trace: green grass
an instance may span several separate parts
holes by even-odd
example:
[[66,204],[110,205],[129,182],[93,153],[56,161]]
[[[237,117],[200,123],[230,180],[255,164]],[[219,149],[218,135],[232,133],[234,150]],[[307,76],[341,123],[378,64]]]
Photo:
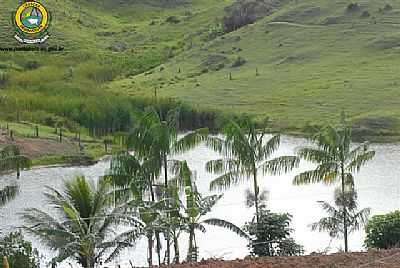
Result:
[[[46,118],[53,116],[70,121],[79,121],[76,115],[83,106],[96,106],[84,111],[92,117],[79,122],[89,129],[91,121],[102,122],[108,121],[116,107],[107,108],[103,100],[109,99],[116,106],[130,107],[123,100],[154,96],[155,88],[158,96],[182,100],[195,107],[237,114],[249,113],[259,119],[271,117],[274,128],[293,133],[302,133],[307,126],[334,121],[343,109],[349,114],[359,135],[377,140],[400,135],[399,55],[400,39],[400,0],[379,1],[367,0],[358,1],[362,11],[350,13],[346,11],[349,0],[317,0],[287,1],[273,14],[255,23],[214,39],[210,38],[210,32],[218,26],[225,13],[224,8],[235,0],[182,0],[168,1],[146,0],[103,1],[42,0],[54,16],[48,45],[62,45],[67,49],[62,53],[0,53],[0,71],[4,73],[5,81],[0,83],[0,117],[8,121],[15,120],[17,107],[23,120],[44,124]],[[5,0],[0,3],[0,23],[5,27],[0,29],[0,46],[16,46],[8,15],[15,9],[15,0]],[[239,56],[247,61],[243,66],[230,67]],[[393,5],[393,10],[384,12],[380,11],[387,4]],[[169,16],[175,16],[180,23],[166,22]],[[215,71],[214,64],[225,64],[221,70]],[[31,61],[38,62],[38,68],[29,68]],[[362,18],[363,11],[369,11],[370,17]],[[109,48],[123,47],[120,52]]]
[[[377,11],[385,5],[378,1],[359,1],[362,11],[351,14],[345,12],[349,1],[326,1],[309,0],[289,3],[272,15],[256,23],[219,38],[201,47],[186,51],[166,64],[163,72],[157,68],[150,74],[141,74],[129,79],[119,80],[111,84],[110,88],[116,91],[124,90],[133,96],[152,95],[155,87],[159,96],[179,98],[192,104],[230,112],[250,113],[260,119],[267,116],[273,119],[275,127],[288,131],[302,131],[308,124],[320,124],[334,121],[342,110],[346,111],[364,134],[371,135],[398,135],[400,131],[400,97],[398,93],[400,82],[398,74],[400,64],[399,55],[400,40],[399,25],[400,1],[385,1],[393,6],[394,10],[384,13]],[[224,68],[218,71],[201,72],[209,55],[218,55],[226,57]],[[247,61],[244,65],[234,68],[230,66],[239,55]],[[330,17],[335,17],[338,24],[328,25],[323,23]],[[360,18],[363,11],[367,11],[372,15],[368,18]],[[370,120],[379,122],[376,126],[369,124]],[[229,79],[230,72],[233,80]]]

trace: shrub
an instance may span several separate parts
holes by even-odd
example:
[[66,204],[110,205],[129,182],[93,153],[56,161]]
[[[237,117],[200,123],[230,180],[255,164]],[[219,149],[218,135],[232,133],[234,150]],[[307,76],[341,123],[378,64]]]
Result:
[[254,220],[248,223],[244,226],[244,230],[248,232],[251,238],[250,242],[248,246],[251,252],[251,255],[260,257],[265,256],[294,256],[304,254],[303,246],[297,244],[289,235],[294,231],[289,227],[290,225],[292,216],[286,213],[282,214],[273,213],[263,209],[260,211],[259,224]]
[[25,68],[29,70],[33,70],[39,68],[40,66],[38,62],[34,60],[30,60],[26,62],[25,67]]
[[347,7],[347,11],[350,12],[355,12],[360,10],[360,5],[359,7],[358,3],[350,3]]
[[383,9],[383,11],[391,11],[393,8],[390,4],[386,4]]
[[21,233],[17,232],[16,233],[12,233],[0,239],[0,257],[6,256],[8,259],[11,268],[40,268],[39,259],[39,255],[37,250],[32,248],[32,246],[30,242],[25,241]]
[[5,85],[9,78],[7,73],[5,71],[1,71],[0,69],[0,87]]
[[387,249],[400,247],[400,211],[397,211],[383,215],[379,215],[373,216],[366,226],[366,232],[365,247],[370,248]]
[[176,24],[180,22],[180,20],[175,16],[169,16],[166,20],[166,22]]
[[232,67],[239,67],[245,64],[246,62],[247,61],[243,58],[239,56],[239,57],[236,58],[232,65]]
[[370,13],[368,11],[365,11],[361,14],[361,18],[366,18],[370,17]]
[[272,13],[274,7],[267,1],[251,0],[249,1],[237,0],[235,3],[225,9],[227,15],[223,19],[224,28],[225,32],[231,32],[236,30],[246,25],[253,23],[258,20]]

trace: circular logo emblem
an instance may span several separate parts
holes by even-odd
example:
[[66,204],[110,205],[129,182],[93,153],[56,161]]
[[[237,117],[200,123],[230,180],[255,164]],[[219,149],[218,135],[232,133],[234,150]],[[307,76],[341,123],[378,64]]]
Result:
[[50,15],[46,8],[41,3],[34,1],[27,1],[18,7],[14,17],[16,26],[18,31],[26,36],[30,36],[35,37],[39,36],[45,33],[49,25],[50,19]]

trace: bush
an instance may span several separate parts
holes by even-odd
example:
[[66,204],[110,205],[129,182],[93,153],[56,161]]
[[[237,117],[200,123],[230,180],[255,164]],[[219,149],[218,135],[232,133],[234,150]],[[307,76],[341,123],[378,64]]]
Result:
[[40,67],[40,65],[37,61],[33,60],[30,60],[26,62],[25,67],[26,69],[30,70],[34,70]]
[[355,12],[360,10],[360,8],[358,4],[359,3],[350,3],[347,7],[347,11],[350,12]]
[[225,32],[231,32],[236,30],[246,25],[253,23],[258,20],[272,13],[274,7],[270,3],[266,1],[253,0],[247,1],[239,0],[230,6],[226,8],[227,15],[223,19],[224,28]]
[[8,74],[4,71],[1,71],[0,69],[0,87],[5,85],[7,82],[9,78]]
[[370,17],[370,13],[368,11],[365,11],[361,14],[361,18],[366,18]]
[[397,211],[383,215],[379,215],[373,216],[366,226],[366,232],[365,247],[370,248],[387,249],[400,247],[400,211]]
[[260,209],[259,224],[254,220],[248,223],[244,226],[244,230],[248,232],[251,238],[250,242],[248,246],[251,252],[251,255],[260,257],[265,256],[294,256],[304,254],[303,246],[297,244],[289,235],[294,231],[289,227],[290,225],[292,216],[289,214],[278,214],[262,209]]
[[234,62],[233,61],[232,67],[239,67],[245,64],[246,62],[247,61],[243,58],[239,56],[239,58],[238,56]]
[[11,233],[5,237],[0,239],[0,257],[6,256],[8,259],[11,268],[40,268],[39,259],[39,255],[37,250],[32,248],[32,246],[30,242],[25,241],[21,233],[17,232],[15,233]]
[[176,24],[180,22],[179,18],[178,18],[175,16],[169,16],[166,20],[166,22]]
[[383,11],[391,11],[393,8],[390,4],[386,4],[383,9]]

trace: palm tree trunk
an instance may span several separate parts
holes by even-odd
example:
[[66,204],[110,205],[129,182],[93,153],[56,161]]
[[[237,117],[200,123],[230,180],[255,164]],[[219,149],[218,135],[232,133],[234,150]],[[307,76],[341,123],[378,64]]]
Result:
[[196,245],[195,244],[195,229],[193,225],[191,225],[189,231],[189,249],[187,259],[187,261],[192,262],[196,261],[195,258]]
[[152,267],[153,265],[153,246],[152,235],[150,235],[146,238],[148,238],[148,263],[149,267]]
[[180,261],[180,256],[179,247],[178,238],[176,234],[176,232],[174,232],[174,249],[175,253],[174,258],[174,263],[179,263]]
[[345,252],[348,252],[348,236],[347,217],[347,212],[345,196],[345,178],[344,167],[344,163],[341,163],[341,186],[343,202],[343,218],[344,236]]
[[[161,265],[161,244],[160,235],[158,231],[155,232],[156,242],[156,248],[157,252],[158,260],[159,265]],[[149,176],[149,183],[151,198],[152,202],[155,202],[155,195],[153,187],[154,176],[153,178]],[[153,243],[151,243],[151,245],[153,248]],[[152,250],[152,248],[151,249],[148,250]],[[152,255],[152,251],[151,254]],[[152,256],[150,257],[152,258]]]
[[254,164],[253,167],[253,176],[254,192],[255,198],[256,216],[256,221],[257,225],[259,221],[259,209],[258,198],[259,190],[257,180],[257,170]]
[[[167,155],[165,152],[163,156],[164,168],[164,177],[165,195],[167,199],[169,198],[168,193],[168,162]],[[167,234],[166,239],[166,260],[167,264],[170,264],[170,239],[169,234]],[[169,209],[169,202],[168,200],[166,201],[167,209]],[[167,217],[169,220],[169,212],[167,212]]]

